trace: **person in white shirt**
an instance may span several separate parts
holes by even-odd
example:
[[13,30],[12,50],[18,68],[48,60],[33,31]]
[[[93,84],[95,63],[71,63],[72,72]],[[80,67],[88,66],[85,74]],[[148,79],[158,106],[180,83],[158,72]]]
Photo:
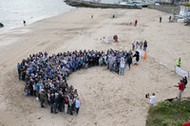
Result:
[[109,41],[107,37],[103,37],[103,39],[104,43],[109,44]]
[[152,93],[152,96],[149,97],[150,101],[150,104],[153,105],[154,105],[155,99],[155,93]]
[[76,113],[77,114],[78,114],[80,107],[80,102],[78,97],[75,101]]
[[33,94],[36,98],[36,86],[37,85],[33,84]]
[[125,61],[123,57],[122,57],[120,62],[120,66],[119,73],[120,75],[124,75],[125,71]]

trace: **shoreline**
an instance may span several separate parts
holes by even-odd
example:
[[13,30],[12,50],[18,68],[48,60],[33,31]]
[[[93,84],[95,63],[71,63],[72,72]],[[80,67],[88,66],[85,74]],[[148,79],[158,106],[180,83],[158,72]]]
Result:
[[71,8],[69,9],[64,11],[64,12],[56,14],[51,14],[43,16],[41,16],[35,19],[36,20],[25,21],[27,22],[26,26],[23,26],[23,23],[20,23],[20,25],[8,27],[3,26],[5,27],[1,28],[0,29],[1,34],[2,33],[6,33],[11,31],[12,30],[19,29],[20,27],[20,29],[24,27],[28,26],[39,21],[40,21],[51,18],[59,16],[69,12],[69,11],[73,11],[72,10],[77,8],[69,6]]
[[[22,25],[21,27],[21,25],[17,27],[18,26],[16,26],[12,28],[10,28],[3,30],[2,31],[0,34],[0,48],[3,48],[3,46],[7,46],[16,42],[17,41],[3,40],[3,38],[5,38],[9,35],[15,35],[24,34],[30,32],[33,26],[31,26],[36,24],[36,23],[45,21],[49,19],[52,19],[58,17],[63,16],[67,13],[69,13],[77,9],[75,8],[71,8],[71,9],[61,14],[56,15],[52,16],[49,17],[49,16],[46,17],[35,21],[30,23],[31,24],[28,24],[25,26]],[[16,37],[15,40],[17,40]],[[8,41],[10,42],[7,42]]]
[[[0,90],[1,94],[0,99],[2,102],[0,105],[0,110],[2,114],[0,114],[0,124],[8,126],[13,124],[17,126],[24,125],[33,126],[48,125],[46,126],[59,125],[94,126],[98,125],[103,126],[107,125],[122,126],[126,125],[133,126],[144,126],[146,121],[147,109],[149,107],[148,100],[144,98],[144,94],[156,92],[156,103],[168,98],[175,97],[178,89],[173,87],[181,77],[177,76],[171,71],[176,63],[176,59],[181,56],[183,61],[182,66],[190,70],[189,63],[190,61],[189,56],[190,52],[189,48],[190,40],[188,36],[190,29],[179,23],[168,23],[168,18],[169,14],[150,9],[135,10],[109,9],[104,10],[100,9],[77,8],[64,14],[39,21],[25,27],[17,29],[17,32],[8,33],[4,34],[4,41],[15,41],[11,44],[1,47],[0,76]],[[61,113],[54,115],[50,113],[49,107],[44,109],[40,109],[40,103],[33,98],[24,96],[24,83],[18,80],[18,76],[16,68],[16,63],[32,54],[42,51],[46,51],[50,54],[55,54],[69,50],[82,50],[86,49],[101,50],[106,50],[110,48],[121,50],[130,49],[134,40],[147,40],[148,44],[147,59],[141,61],[139,66],[131,66],[131,69],[126,69],[126,75],[122,76],[112,73],[104,67],[95,67],[85,70],[81,70],[72,74],[68,80],[69,85],[72,85],[77,88],[81,102],[81,108],[78,116],[71,116]],[[137,26],[129,25],[129,23],[137,18],[139,22]],[[119,38],[119,43],[114,43],[112,37],[116,34]],[[109,39],[110,44],[106,44],[101,41],[104,36]],[[189,88],[187,88],[183,95],[188,96]],[[159,16],[163,16],[163,22],[159,23]],[[160,62],[167,64],[167,66],[161,65]],[[111,18],[114,13],[115,18]],[[94,16],[93,20],[90,15]]]

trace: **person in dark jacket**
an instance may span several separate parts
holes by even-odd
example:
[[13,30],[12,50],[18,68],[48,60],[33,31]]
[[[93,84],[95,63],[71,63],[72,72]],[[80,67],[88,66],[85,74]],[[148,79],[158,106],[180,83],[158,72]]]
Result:
[[143,46],[144,48],[143,49],[146,53],[146,49],[148,45],[147,46],[147,41],[145,39]]
[[115,42],[118,42],[118,36],[116,35],[114,35],[113,38]]
[[186,75],[183,79],[184,85],[184,89],[185,89],[188,82],[187,79]]
[[19,76],[19,80],[21,80],[21,66],[18,62],[17,67],[17,68]]
[[64,99],[62,93],[63,92],[59,92],[58,99],[58,108],[61,113],[62,111],[63,105],[63,101]]
[[133,57],[136,57],[136,60],[134,65],[138,65],[139,59],[139,52],[137,50],[135,54]]
[[23,22],[24,26],[26,26],[26,21],[24,19]]
[[130,70],[130,66],[132,63],[132,57],[129,55],[127,58],[127,63],[129,67]]
[[162,21],[162,17],[158,18],[160,19],[159,21],[161,24]]
[[24,71],[26,70],[22,71],[22,80],[25,81],[26,71]]
[[57,114],[55,113],[57,113],[56,110],[55,100],[55,96],[54,93],[51,93],[50,99],[51,109],[51,113]]

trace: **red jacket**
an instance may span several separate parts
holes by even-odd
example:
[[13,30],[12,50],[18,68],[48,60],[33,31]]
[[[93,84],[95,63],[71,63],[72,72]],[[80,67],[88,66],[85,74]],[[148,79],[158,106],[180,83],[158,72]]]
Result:
[[181,124],[184,126],[190,126],[190,122],[188,122],[186,123]]
[[135,20],[135,24],[139,23],[137,22],[139,21]]
[[178,83],[180,85],[175,85],[175,87],[179,87],[179,90],[184,90],[184,84],[185,83],[182,82]]

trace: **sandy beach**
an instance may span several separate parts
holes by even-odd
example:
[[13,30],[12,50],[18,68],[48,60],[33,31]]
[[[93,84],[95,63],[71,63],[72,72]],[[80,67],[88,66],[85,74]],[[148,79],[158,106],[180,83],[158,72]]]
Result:
[[[156,92],[156,103],[169,98],[173,98],[177,96],[178,88],[173,87],[182,78],[174,73],[174,67],[178,58],[181,57],[183,61],[182,68],[190,71],[190,37],[189,39],[190,28],[180,23],[168,23],[169,14],[158,11],[145,8],[141,10],[115,9],[100,9],[78,8],[59,16],[54,17],[39,21],[27,26],[11,30],[5,33],[0,33],[0,88],[0,125],[5,126],[61,126],[145,126],[147,112],[149,105],[149,100],[145,98],[145,94]],[[124,76],[120,76],[107,70],[106,67],[95,67],[88,69],[84,69],[76,72],[71,75],[68,80],[69,84],[74,86],[78,90],[81,103],[80,111],[78,116],[71,116],[63,113],[53,114],[50,113],[50,107],[42,109],[39,102],[33,97],[24,95],[24,82],[19,80],[16,66],[22,59],[27,58],[30,54],[47,51],[50,54],[68,51],[90,49],[105,51],[110,48],[121,50],[130,50],[132,42],[136,40],[147,40],[148,44],[147,59],[141,59],[140,66],[133,66],[130,70],[127,68]],[[137,18],[138,22],[137,28],[128,24]],[[112,38],[116,33],[119,38],[119,43],[114,43]],[[187,84],[187,88],[184,92],[183,96],[189,96],[190,87]],[[110,44],[106,44],[101,40],[104,36],[109,38]],[[159,16],[163,17],[163,22],[159,23]],[[114,13],[115,18],[111,18]],[[93,14],[93,19],[90,18]]]

